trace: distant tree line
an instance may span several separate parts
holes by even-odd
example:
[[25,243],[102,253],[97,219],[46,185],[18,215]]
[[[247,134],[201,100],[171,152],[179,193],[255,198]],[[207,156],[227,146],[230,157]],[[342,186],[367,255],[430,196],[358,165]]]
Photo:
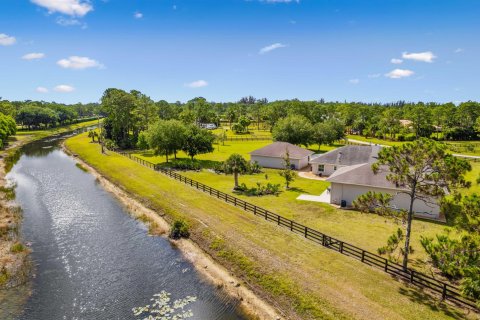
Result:
[[236,102],[210,102],[200,96],[185,103],[178,102],[170,103],[164,100],[154,101],[146,95],[136,90],[128,92],[114,88],[106,90],[101,100],[102,112],[108,117],[105,126],[111,139],[123,148],[135,146],[139,137],[139,133],[157,120],[177,120],[185,124],[226,124],[236,133],[246,133],[253,129],[271,130],[275,139],[303,145],[316,144],[329,144],[344,137],[344,133],[396,140],[414,140],[424,137],[440,140],[479,140],[480,128],[480,103],[471,101],[458,104],[448,103],[443,104],[431,103],[408,103],[402,101],[390,104],[346,102],[338,102],[287,100],[269,102],[265,99],[257,99],[253,97],[245,97]]
[[86,104],[77,104],[69,105],[52,102],[34,101],[16,101],[0,100],[0,113],[12,117],[16,122],[19,125],[26,129],[38,129],[54,127],[68,124],[76,122],[80,119],[96,117],[99,113],[99,105],[94,103]]

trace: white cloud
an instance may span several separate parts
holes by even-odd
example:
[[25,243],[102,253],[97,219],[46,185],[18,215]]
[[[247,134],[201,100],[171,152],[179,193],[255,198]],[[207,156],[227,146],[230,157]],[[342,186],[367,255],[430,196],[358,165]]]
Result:
[[71,56],[68,58],[57,61],[57,64],[63,68],[81,70],[79,69],[94,68],[103,68],[104,66],[97,61],[89,58],[87,57]]
[[51,13],[57,12],[68,15],[73,16],[83,17],[85,15],[89,12],[93,10],[93,6],[90,3],[90,1],[78,0],[31,0],[31,2],[47,9]]
[[379,73],[375,73],[377,74],[370,74],[366,77],[371,78],[378,78],[382,75]]
[[393,79],[398,79],[411,76],[415,73],[413,71],[405,69],[395,69],[391,71],[388,73],[384,75],[387,77]]
[[191,88],[199,88],[208,86],[208,82],[204,80],[198,80],[190,83],[186,83],[185,86]]
[[34,60],[41,59],[45,57],[45,54],[43,53],[29,53],[22,56],[22,59],[27,60]]
[[56,85],[58,86],[54,87],[54,91],[64,93],[69,93],[74,91],[75,89],[75,88],[69,85]]
[[5,34],[1,33],[0,36],[0,45],[4,46],[8,46],[12,45],[16,43],[16,38],[12,36],[9,36]]
[[143,14],[140,12],[135,12],[134,14],[134,18],[136,19],[140,19],[143,18]]
[[431,51],[427,51],[425,52],[415,53],[411,53],[405,52],[402,54],[402,58],[405,59],[424,62],[430,63],[434,62],[433,61],[436,57]]
[[274,43],[274,44],[264,47],[260,49],[259,54],[265,54],[269,52],[277,49],[286,47],[287,45],[280,43]]
[[458,48],[453,52],[456,53],[460,53],[464,52],[464,49],[462,48]]
[[361,81],[357,78],[353,79],[350,79],[349,82],[351,84],[355,84],[355,85],[359,83]]
[[84,30],[87,26],[87,24],[80,21],[80,20],[73,18],[69,18],[59,17],[56,19],[56,23],[60,25],[65,27],[76,26],[81,26]]
[[401,59],[393,58],[389,61],[393,64],[400,64],[404,61]]
[[48,93],[49,91],[47,88],[39,86],[39,87],[36,88],[36,92],[41,93]]

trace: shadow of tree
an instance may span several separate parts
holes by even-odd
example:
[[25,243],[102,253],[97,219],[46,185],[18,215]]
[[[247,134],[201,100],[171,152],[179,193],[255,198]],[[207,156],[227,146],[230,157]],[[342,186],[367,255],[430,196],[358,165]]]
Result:
[[445,302],[441,301],[439,297],[435,297],[428,293],[417,287],[407,285],[399,289],[399,293],[403,295],[408,297],[412,302],[426,306],[432,310],[432,311],[441,312],[445,315],[454,319],[465,319],[465,315],[463,312],[455,310],[451,307],[448,306]]
[[286,189],[286,191],[293,192],[298,192],[305,193],[306,191],[304,189],[296,187],[291,187],[288,189]]

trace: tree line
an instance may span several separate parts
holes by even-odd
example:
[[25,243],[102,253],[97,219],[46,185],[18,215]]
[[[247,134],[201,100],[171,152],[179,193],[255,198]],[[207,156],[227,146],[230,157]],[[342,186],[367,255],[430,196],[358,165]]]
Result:
[[0,100],[0,113],[12,117],[16,122],[19,125],[26,129],[38,129],[54,127],[68,124],[76,122],[80,119],[91,118],[98,116],[100,111],[99,105],[95,103],[85,104],[77,104],[69,105],[52,102],[34,101],[16,101]]

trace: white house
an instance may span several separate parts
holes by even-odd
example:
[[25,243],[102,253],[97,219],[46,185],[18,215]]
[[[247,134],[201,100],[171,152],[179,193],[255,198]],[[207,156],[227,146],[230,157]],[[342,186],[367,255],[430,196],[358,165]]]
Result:
[[257,150],[250,152],[251,162],[258,162],[259,165],[266,168],[284,169],[284,158],[288,150],[290,161],[293,168],[298,170],[308,166],[310,157],[314,152],[311,151],[286,142],[275,142]]
[[367,163],[374,163],[380,149],[380,146],[370,145],[361,146],[353,145],[348,145],[325,153],[313,158],[311,158],[310,163],[312,167],[312,173],[323,176],[329,176],[341,168]]
[[[403,209],[408,210],[410,205],[410,198],[406,194],[402,193],[402,188],[385,179],[389,172],[387,168],[383,168],[376,174],[374,174],[370,163],[365,163],[357,165],[345,167],[339,169],[326,180],[332,184],[329,190],[330,196],[330,203],[342,206],[351,206],[353,201],[359,196],[368,192],[368,191],[386,193],[394,195],[391,206],[396,209]],[[414,201],[414,210],[415,216],[433,219],[438,219],[440,215],[440,208],[435,198],[431,198],[427,203],[421,200]]]

